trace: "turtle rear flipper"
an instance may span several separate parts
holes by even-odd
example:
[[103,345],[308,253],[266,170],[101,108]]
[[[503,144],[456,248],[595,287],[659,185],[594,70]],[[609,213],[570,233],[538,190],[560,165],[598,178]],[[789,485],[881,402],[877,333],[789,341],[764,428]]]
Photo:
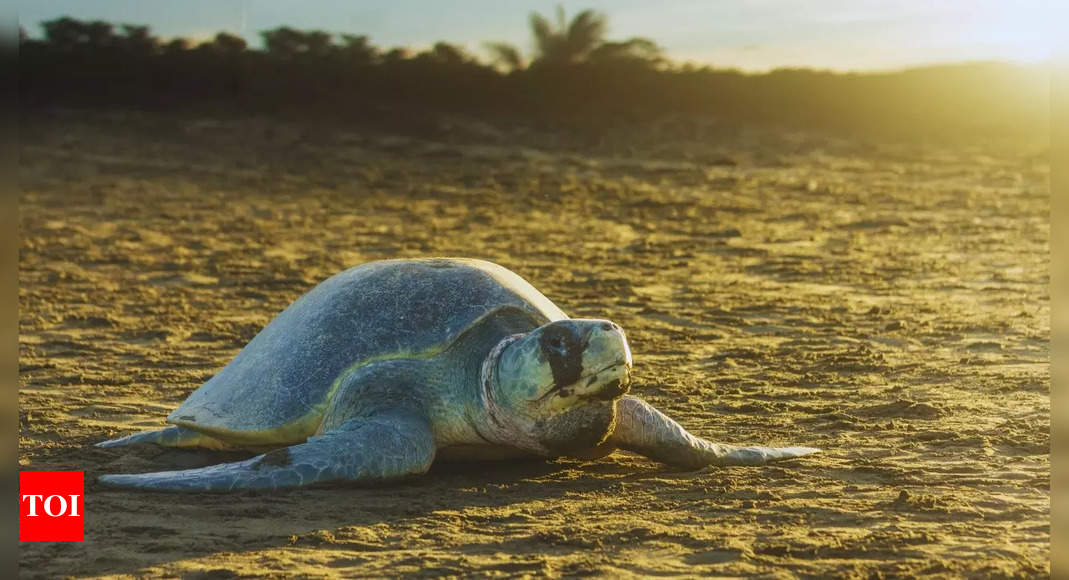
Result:
[[423,473],[430,467],[435,455],[435,443],[427,420],[412,413],[392,412],[359,419],[351,419],[326,434],[309,438],[305,443],[275,450],[247,460],[194,469],[140,474],[101,475],[98,481],[104,486],[164,491],[226,491],[240,489],[275,489],[339,481],[378,482]]
[[797,447],[776,448],[756,446],[738,446],[714,443],[691,434],[675,421],[644,401],[632,396],[625,396],[618,402],[616,427],[608,442],[616,447],[641,454],[657,461],[685,469],[697,469],[708,466],[761,465],[774,461],[794,458],[819,452],[819,448]]

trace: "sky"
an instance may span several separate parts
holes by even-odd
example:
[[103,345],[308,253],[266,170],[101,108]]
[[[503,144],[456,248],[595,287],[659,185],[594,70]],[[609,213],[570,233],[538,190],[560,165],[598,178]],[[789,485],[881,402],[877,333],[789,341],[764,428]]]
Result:
[[470,0],[302,0],[16,0],[19,22],[31,36],[40,36],[39,22],[67,15],[78,19],[149,25],[157,36],[205,40],[220,30],[242,35],[254,46],[261,46],[258,32],[282,26],[350,34],[365,34],[379,47],[405,46],[420,49],[442,40],[461,45],[478,55],[487,41],[506,41],[528,51],[531,47],[527,18],[533,10],[552,17],[558,3],[563,5],[569,17],[588,7],[608,15],[608,38],[616,41],[640,35],[655,40],[672,60],[757,72],[780,67],[805,67],[843,71],[888,70],[932,64],[985,60],[1036,62],[1048,59],[1054,50],[1061,51],[1060,27],[1069,21],[1069,2],[1062,0],[585,0],[578,1]]

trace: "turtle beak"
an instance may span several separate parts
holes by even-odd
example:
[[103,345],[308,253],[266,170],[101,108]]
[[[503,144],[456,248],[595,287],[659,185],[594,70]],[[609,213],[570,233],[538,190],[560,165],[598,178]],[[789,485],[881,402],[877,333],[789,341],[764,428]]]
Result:
[[584,324],[582,364],[583,371],[578,379],[570,385],[562,386],[559,395],[562,399],[574,396],[584,399],[602,400],[606,401],[616,399],[628,392],[631,382],[632,355],[623,330],[611,321],[575,321]]
[[609,381],[603,388],[594,395],[594,398],[601,400],[614,400],[626,394],[629,390],[631,383],[630,368],[628,367],[625,371],[622,378]]

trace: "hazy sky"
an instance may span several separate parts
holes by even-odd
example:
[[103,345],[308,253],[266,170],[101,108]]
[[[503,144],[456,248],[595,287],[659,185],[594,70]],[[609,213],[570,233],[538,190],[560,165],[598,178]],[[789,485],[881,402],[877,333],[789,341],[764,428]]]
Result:
[[441,39],[465,46],[480,55],[483,41],[505,41],[530,49],[527,15],[534,10],[550,16],[560,2],[570,16],[589,7],[609,16],[609,37],[616,40],[642,35],[658,42],[672,59],[755,71],[790,65],[843,70],[888,69],[923,64],[992,59],[1030,62],[1048,58],[1069,18],[1069,1],[1063,0],[601,0],[564,1],[442,0],[17,0],[19,22],[32,36],[40,35],[39,22],[65,15],[114,23],[149,24],[158,36],[206,39],[222,29],[245,36],[254,47],[260,45],[258,32],[283,25],[338,33],[367,34],[380,48],[403,45],[421,49]]

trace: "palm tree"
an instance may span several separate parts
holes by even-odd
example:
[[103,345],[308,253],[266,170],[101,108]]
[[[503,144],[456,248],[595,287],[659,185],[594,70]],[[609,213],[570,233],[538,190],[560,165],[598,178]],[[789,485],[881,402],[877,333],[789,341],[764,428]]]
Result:
[[[557,6],[555,23],[538,13],[531,13],[529,19],[535,49],[531,64],[541,66],[557,66],[583,63],[636,65],[646,67],[655,67],[664,62],[662,49],[651,40],[643,38],[633,38],[620,42],[606,42],[607,19],[604,14],[591,10],[583,10],[569,22],[562,6]],[[493,64],[510,72],[523,69],[527,66],[521,53],[515,46],[505,43],[496,42],[484,44]]]
[[604,43],[604,38],[607,28],[607,19],[603,14],[590,10],[583,10],[568,23],[563,6],[558,5],[556,13],[557,21],[555,26],[545,17],[537,13],[531,13],[529,20],[535,43],[536,55],[533,62],[547,64],[573,64],[584,61],[597,47]]
[[[563,7],[558,4],[556,12],[556,24],[552,23],[545,17],[535,12],[530,13],[529,20],[535,47],[531,65],[568,65],[584,62],[603,44],[607,25],[606,15],[590,10],[585,10],[576,15],[569,24]],[[490,56],[493,63],[509,71],[521,70],[525,68],[526,64],[521,53],[515,46],[500,42],[492,42],[484,45]]]

